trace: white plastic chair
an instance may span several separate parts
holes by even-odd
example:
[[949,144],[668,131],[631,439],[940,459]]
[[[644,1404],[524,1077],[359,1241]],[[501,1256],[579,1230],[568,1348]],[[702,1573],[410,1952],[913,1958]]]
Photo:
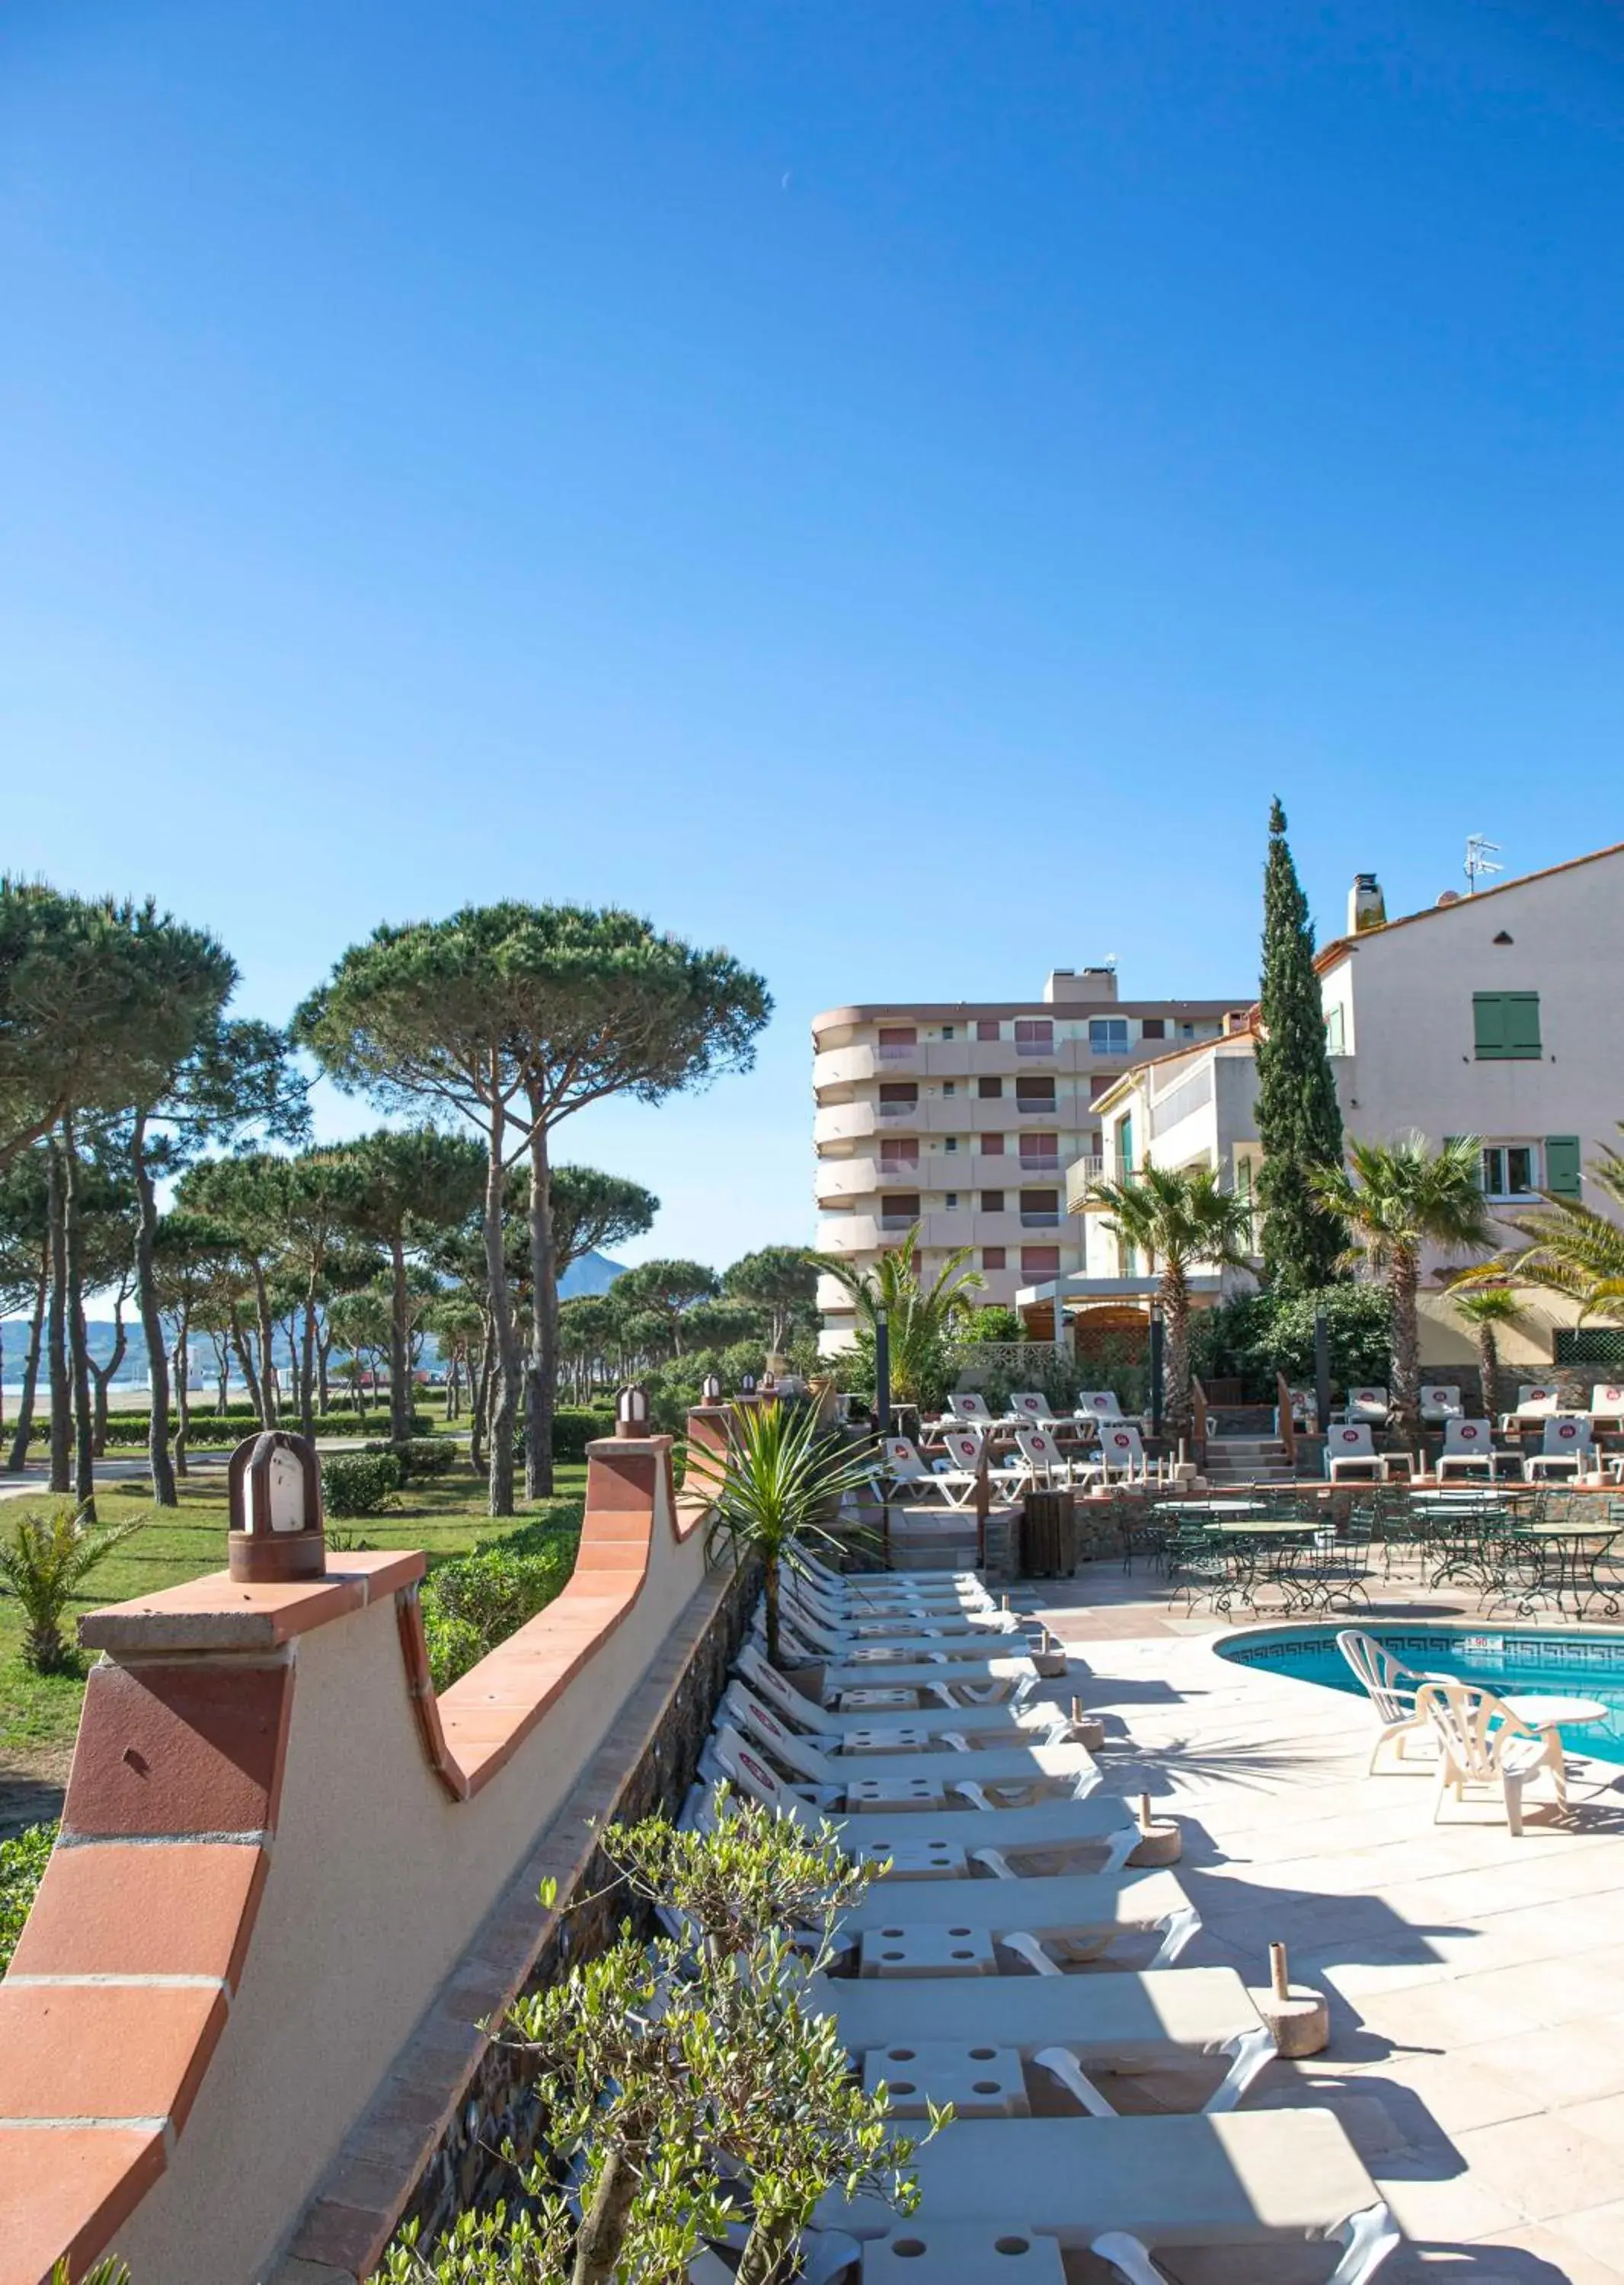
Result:
[[1408,1736],[1429,1731],[1429,1717],[1416,1708],[1416,1693],[1427,1677],[1415,1674],[1394,1657],[1376,1637],[1360,1629],[1342,1629],[1336,1636],[1337,1644],[1348,1666],[1373,1703],[1382,1725],[1369,1757],[1367,1774],[1374,1774],[1383,1747],[1393,1742],[1398,1761],[1406,1759],[1402,1740]]
[[[948,1429],[942,1438],[954,1482],[968,1479],[969,1489],[954,1504],[963,1506],[974,1490],[983,1457],[985,1442],[979,1430]],[[989,1461],[986,1471],[990,1485],[1002,1496],[1008,1496],[1031,1480],[1031,1469],[1024,1459],[1018,1462],[998,1464]]]
[[1447,1792],[1463,1802],[1467,1786],[1498,1786],[1502,1794],[1508,1826],[1513,1838],[1522,1835],[1522,1794],[1526,1785],[1543,1769],[1550,1771],[1559,1809],[1566,1814],[1565,1762],[1557,1725],[1536,1727],[1519,1719],[1495,1692],[1462,1683],[1442,1679],[1422,1683],[1416,1696],[1417,1709],[1431,1724],[1439,1739],[1440,1759],[1433,1821],[1437,1823]]
[[1590,1420],[1582,1415],[1554,1417],[1544,1424],[1541,1451],[1527,1461],[1527,1473],[1531,1479],[1546,1479],[1554,1472],[1571,1471],[1576,1479],[1586,1474],[1592,1452],[1593,1434]]
[[1455,1385],[1422,1384],[1419,1392],[1420,1419],[1428,1425],[1441,1425],[1448,1420],[1465,1417],[1461,1388]]
[[885,1473],[911,1496],[922,1497],[936,1492],[950,1505],[963,1507],[974,1488],[974,1472],[953,1467],[951,1461],[928,1466],[910,1438],[892,1436],[881,1439]]
[[1560,1407],[1560,1392],[1555,1386],[1542,1385],[1519,1385],[1518,1403],[1514,1410],[1502,1416],[1502,1431],[1509,1432],[1527,1425],[1539,1424],[1557,1416]]
[[1501,1457],[1493,1445],[1492,1425],[1487,1419],[1460,1419],[1446,1421],[1443,1444],[1436,1472],[1440,1484],[1451,1474],[1470,1475],[1479,1472],[1492,1480],[1498,1473]]
[[1327,1480],[1334,1484],[1350,1472],[1368,1472],[1373,1479],[1384,1481],[1389,1480],[1389,1456],[1377,1453],[1369,1420],[1347,1421],[1329,1430],[1327,1440]]
[[1135,1425],[1118,1419],[1101,1425],[1097,1464],[1098,1472],[1107,1480],[1118,1474],[1126,1480],[1146,1481],[1148,1474],[1147,1463],[1139,1429]]

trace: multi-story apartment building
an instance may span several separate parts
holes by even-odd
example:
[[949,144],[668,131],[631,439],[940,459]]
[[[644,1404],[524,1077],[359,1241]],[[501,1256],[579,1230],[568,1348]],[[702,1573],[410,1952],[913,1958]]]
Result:
[[[1067,1166],[1100,1148],[1099,1100],[1134,1059],[1169,1042],[1197,1043],[1220,1035],[1234,1002],[1217,1000],[1122,1001],[1112,969],[1056,970],[1035,1002],[862,1005],[829,1010],[813,1019],[818,1245],[867,1267],[918,1222],[922,1268],[928,1276],[953,1249],[969,1246],[986,1284],[979,1300],[1012,1305],[1018,1290],[1081,1268],[1083,1229],[1063,1209]],[[826,1277],[820,1292],[828,1351],[849,1342],[854,1320],[839,1283]]]
[[[1347,1135],[1383,1142],[1416,1129],[1434,1142],[1467,1133],[1481,1138],[1482,1183],[1491,1215],[1537,1202],[1541,1192],[1612,1210],[1584,1173],[1624,1116],[1624,844],[1386,922],[1372,876],[1359,876],[1349,899],[1348,930],[1318,956],[1328,1045]],[[1080,1211],[1094,1178],[1144,1163],[1212,1166],[1229,1186],[1251,1189],[1262,1157],[1256,1129],[1255,1008],[1220,1038],[1178,1046],[1124,1070],[1101,1095],[1099,1154],[1080,1152],[1067,1173],[1067,1207],[1084,1237],[1078,1274],[1026,1284],[1022,1300],[1030,1312],[1069,1301],[1075,1310],[1149,1289],[1148,1268],[1123,1251],[1106,1217]],[[1509,1361],[1549,1363],[1580,1356],[1570,1308],[1531,1295],[1522,1324],[1503,1341]],[[1439,1288],[1456,1265],[1432,1254],[1427,1355],[1438,1363],[1469,1361],[1471,1347]],[[1518,1242],[1501,1222],[1501,1241]]]

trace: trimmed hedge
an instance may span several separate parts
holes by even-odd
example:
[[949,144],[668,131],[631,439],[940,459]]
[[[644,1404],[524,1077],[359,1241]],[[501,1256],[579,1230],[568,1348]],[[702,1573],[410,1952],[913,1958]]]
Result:
[[[552,1452],[554,1462],[562,1464],[584,1464],[587,1442],[614,1435],[615,1417],[612,1409],[561,1407],[553,1415]],[[514,1431],[514,1456],[522,1460],[524,1451],[524,1428],[522,1416]]]
[[435,1690],[443,1690],[555,1598],[572,1575],[579,1541],[578,1523],[535,1523],[513,1535],[507,1542],[437,1566],[422,1588],[421,1605],[431,1670]]
[[[239,1412],[235,1407],[224,1417],[212,1409],[192,1412],[189,1441],[192,1446],[239,1441],[255,1430],[258,1417],[249,1407]],[[372,1409],[365,1416],[350,1410],[332,1410],[316,1417],[316,1436],[372,1434],[381,1423],[387,1425],[388,1413]],[[129,1410],[111,1412],[107,1423],[107,1446],[145,1447],[148,1439],[150,1413]],[[415,1411],[411,1418],[414,1435],[430,1435],[437,1425],[432,1417]],[[280,1425],[297,1430],[297,1417],[285,1415]],[[171,1434],[179,1425],[171,1417]]]
[[59,1828],[53,1824],[41,1824],[25,1828],[0,1843],[0,1976],[4,1976],[48,1864]]
[[336,1518],[365,1517],[384,1512],[401,1486],[404,1475],[399,1457],[392,1451],[335,1454],[322,1462],[320,1470],[323,1504],[326,1515]]
[[372,1440],[364,1448],[366,1454],[392,1454],[400,1464],[402,1484],[414,1477],[448,1473],[459,1457],[467,1457],[467,1449],[448,1438],[413,1438],[403,1445],[396,1445],[386,1440]]

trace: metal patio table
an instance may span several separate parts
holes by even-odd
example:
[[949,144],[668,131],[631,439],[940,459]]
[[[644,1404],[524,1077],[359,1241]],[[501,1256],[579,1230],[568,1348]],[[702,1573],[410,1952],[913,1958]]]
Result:
[[1624,1531],[1624,1525],[1615,1520],[1589,1524],[1565,1519],[1512,1526],[1502,1536],[1503,1571],[1485,1588],[1485,1596],[1499,1588],[1487,1606],[1490,1612],[1508,1604],[1518,1616],[1534,1616],[1542,1606],[1552,1606],[1565,1615],[1582,1619],[1590,1603],[1599,1600],[1603,1616],[1616,1619],[1620,1610],[1617,1582],[1608,1585],[1597,1578],[1597,1569]]

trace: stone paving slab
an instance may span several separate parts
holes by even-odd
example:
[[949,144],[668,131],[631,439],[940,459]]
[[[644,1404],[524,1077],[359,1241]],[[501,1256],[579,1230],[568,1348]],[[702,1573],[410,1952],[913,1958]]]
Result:
[[[1485,1796],[1433,1823],[1430,1775],[1365,1776],[1375,1718],[1362,1699],[1217,1658],[1211,1620],[1172,1618],[1152,1582],[1100,1565],[1033,1594],[1034,1605],[1075,1654],[1073,1676],[1048,1693],[1065,1700],[1074,1692],[1107,1722],[1106,1784],[1131,1797],[1144,1790],[1188,1822],[1181,1877],[1204,1916],[1188,1962],[1234,1965],[1251,1983],[1263,1983],[1269,1940],[1289,1943],[1293,1978],[1322,1984],[1333,2002],[1331,2049],[1307,2064],[1273,2063],[1250,2100],[1265,2106],[1323,2103],[1337,2110],[1409,2239],[1383,2272],[1382,2285],[1614,2285],[1624,2277],[1624,1769],[1575,1755],[1571,1763],[1572,1824],[1563,1826],[1543,1786],[1534,1789],[1525,1836],[1514,1841]],[[1394,1582],[1391,1616],[1472,1616],[1471,1606]]]

